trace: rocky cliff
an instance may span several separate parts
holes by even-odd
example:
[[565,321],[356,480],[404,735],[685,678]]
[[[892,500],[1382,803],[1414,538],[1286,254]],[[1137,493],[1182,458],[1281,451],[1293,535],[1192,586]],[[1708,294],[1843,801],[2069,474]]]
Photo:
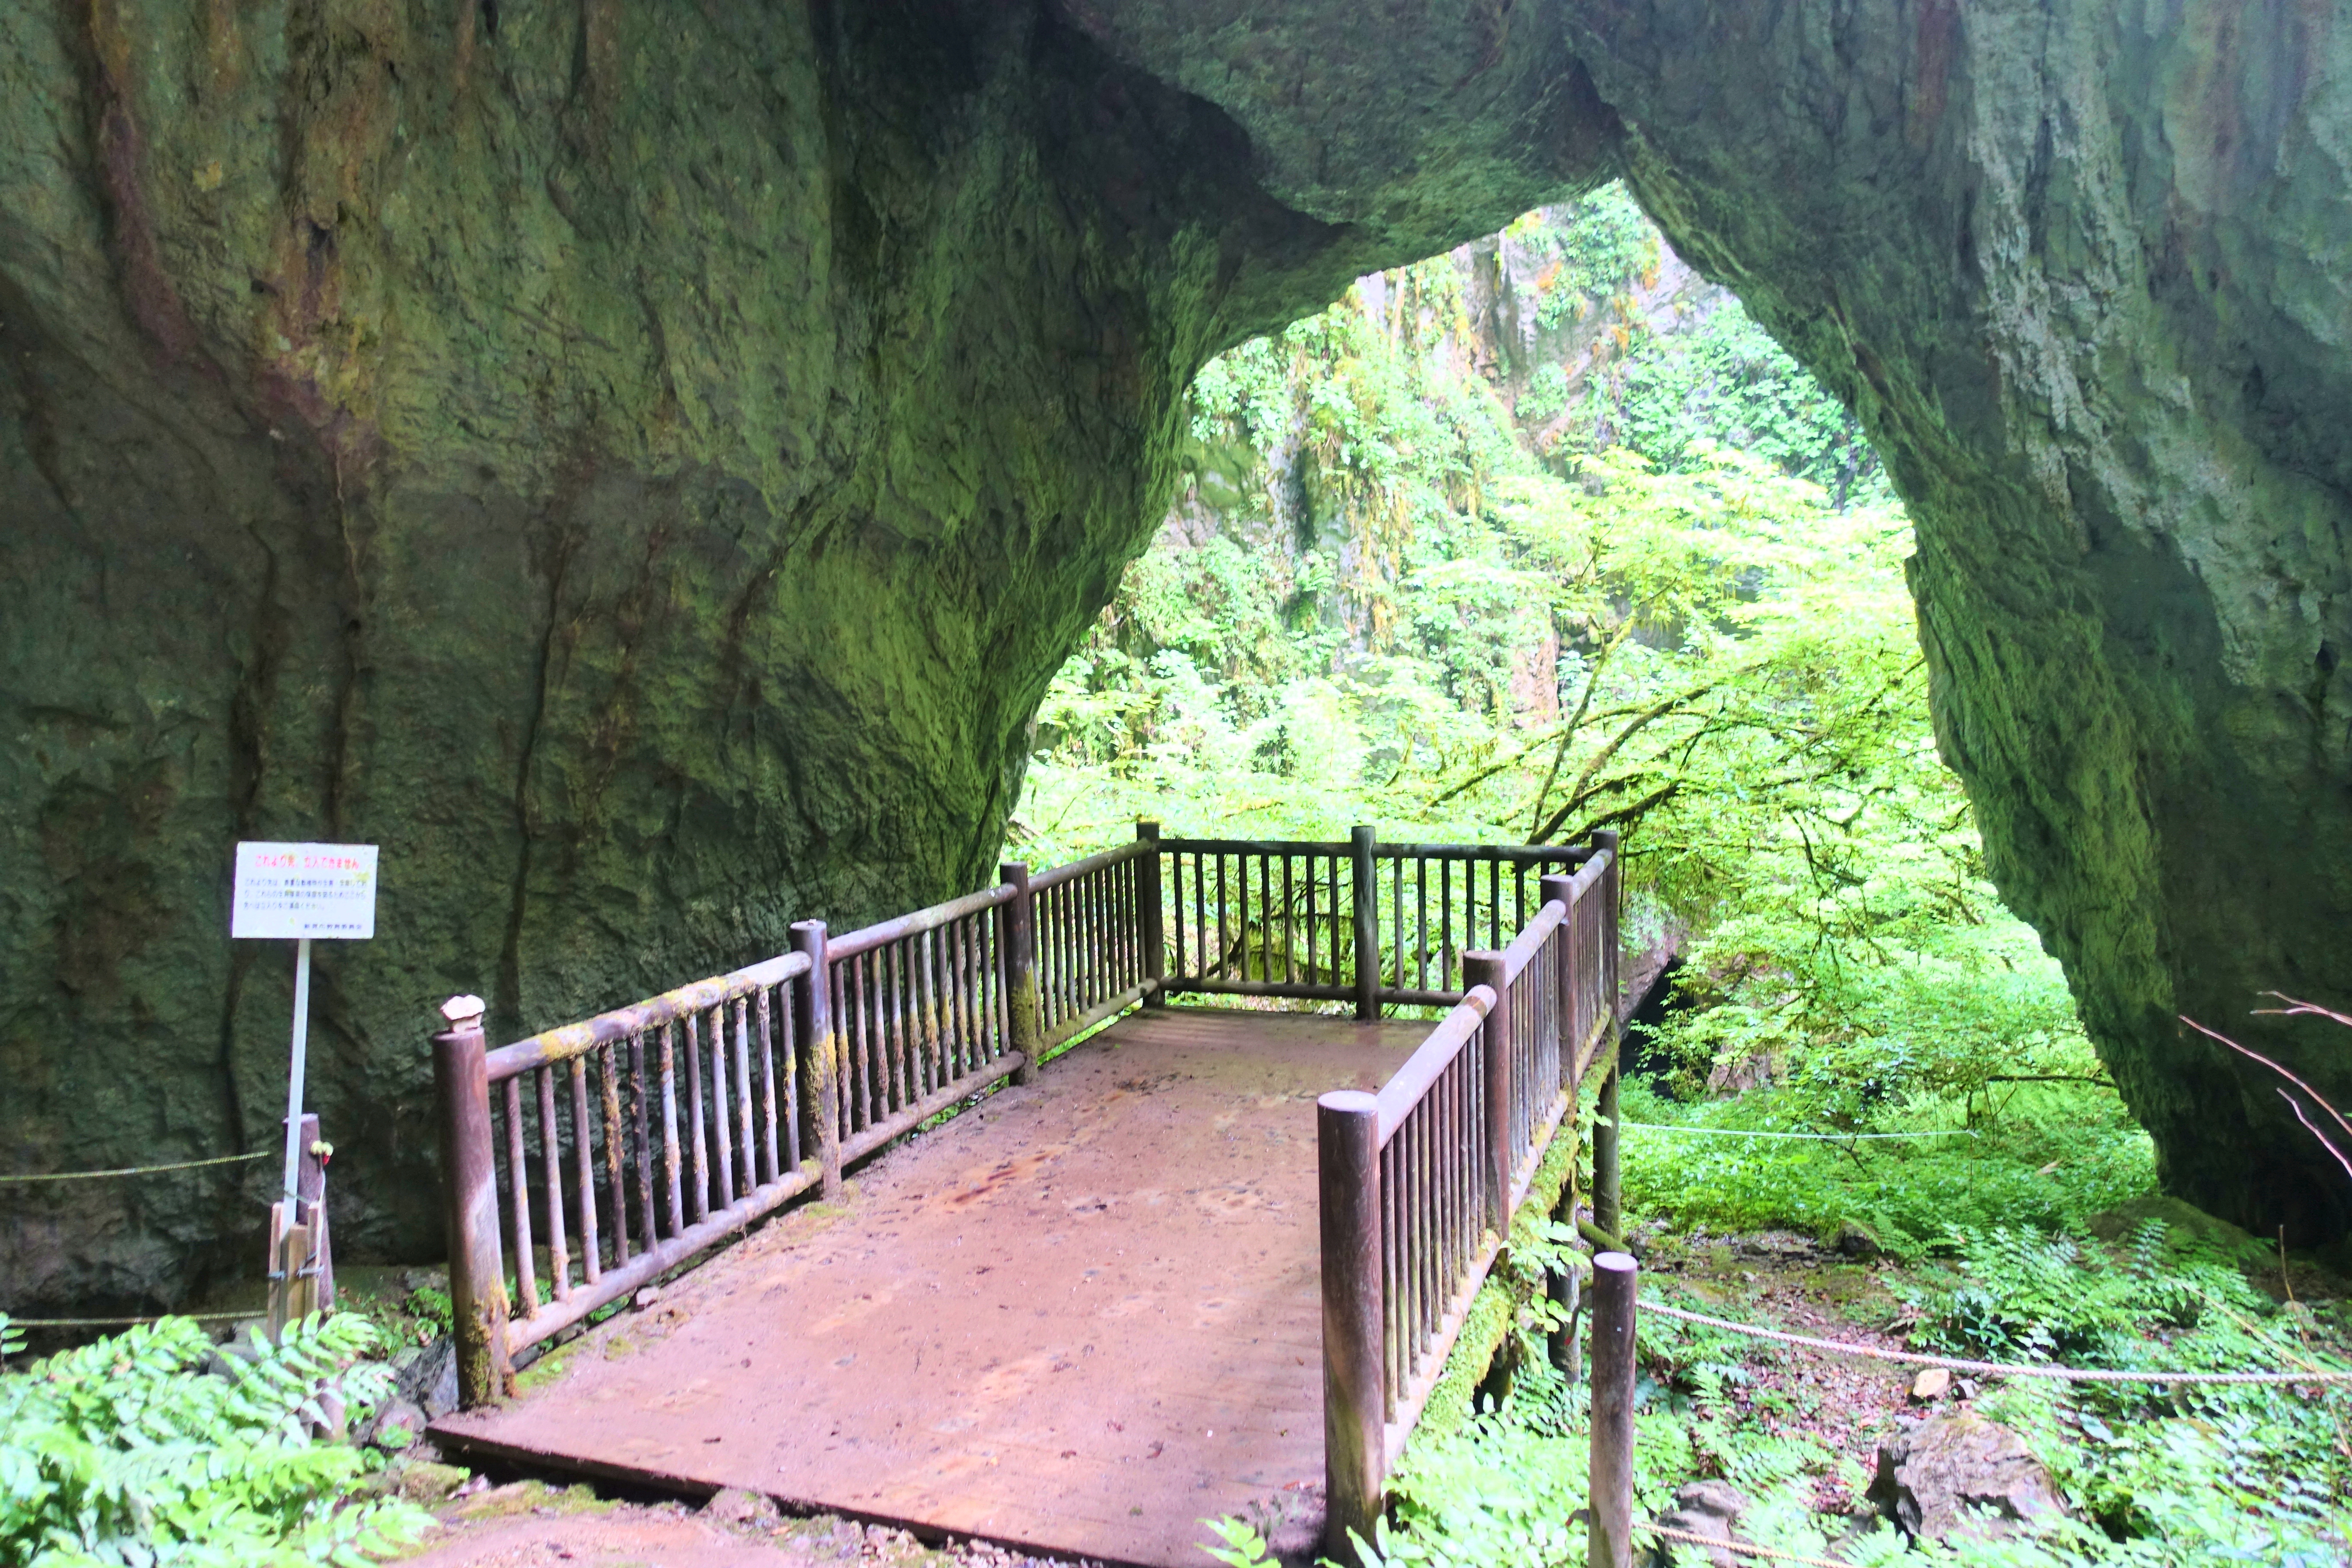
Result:
[[[1392,14],[1325,0],[622,6],[614,0],[89,0],[0,15],[0,1152],[23,1171],[267,1144],[282,1074],[287,955],[224,938],[228,847],[240,837],[354,838],[385,847],[379,940],[321,956],[313,1053],[337,1144],[344,1245],[416,1254],[436,1245],[422,1038],[440,995],[478,988],[515,1030],[775,948],[790,918],[856,919],[970,885],[990,864],[1036,698],[1165,501],[1184,383],[1209,353],[1330,298],[1360,272],[1441,249],[1622,170],[1683,256],[1725,284],[1861,414],[1918,520],[1920,592],[1948,753],[1970,781],[2002,885],[2065,958],[2094,1029],[2184,1194],[2259,1227],[2342,1228],[2346,1207],[2268,1083],[2179,1033],[2175,1011],[2236,1022],[2262,986],[2352,995],[2341,942],[2347,842],[2346,289],[2347,37],[2335,8],[2025,0],[1721,8],[1693,0],[1450,1]],[[11,1201],[0,1247],[11,1302],[156,1299],[179,1258],[246,1232],[237,1178]],[[2350,1100],[2343,1045],[2252,1027]]]
[[[1164,502],[1186,381],[1211,353],[1336,293],[1366,268],[1481,232],[1600,170],[1601,128],[1559,43],[1507,54],[1517,121],[1460,117],[1426,205],[1381,228],[1331,224],[1268,195],[1234,121],[1043,6],[625,6],[607,0],[333,0],[195,6],[99,0],[0,15],[0,688],[11,735],[0,772],[0,1146],[7,1170],[75,1169],[270,1146],[282,1101],[290,954],[225,937],[230,846],[240,837],[348,838],[383,846],[377,940],[320,948],[312,1047],[314,1094],[337,1145],[338,1235],[345,1248],[430,1256],[438,1247],[425,1038],[441,996],[478,989],[517,1032],[780,949],[791,919],[860,920],[969,889],[991,870],[1036,700]],[[184,1257],[246,1259],[268,1168],[11,1192],[0,1241],[7,1303],[143,1304],[176,1292]],[[1439,50],[1459,75],[1486,46],[1467,23]]]

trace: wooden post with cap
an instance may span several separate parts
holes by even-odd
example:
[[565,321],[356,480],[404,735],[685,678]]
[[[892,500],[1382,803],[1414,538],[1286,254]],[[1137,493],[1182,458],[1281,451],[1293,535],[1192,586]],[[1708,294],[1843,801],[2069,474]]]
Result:
[[1005,994],[1010,1047],[1024,1058],[1015,1072],[1015,1083],[1025,1085],[1035,1081],[1043,1046],[1042,1007],[1036,965],[1035,901],[1030,887],[1030,868],[1024,862],[1006,862],[1000,866],[1000,879],[1013,889],[1013,897],[1002,906]]
[[1590,1527],[1589,1563],[1595,1568],[1630,1568],[1632,1561],[1633,1414],[1637,1266],[1633,1257],[1604,1251],[1594,1258],[1589,1492]]
[[1378,1100],[1370,1093],[1345,1089],[1324,1094],[1317,1101],[1327,1518],[1323,1551],[1345,1563],[1359,1561],[1349,1533],[1370,1542],[1385,1510],[1386,1400]]
[[1139,856],[1137,885],[1139,938],[1143,963],[1143,978],[1150,987],[1143,999],[1147,1007],[1165,1006],[1164,984],[1166,962],[1162,875],[1160,846],[1160,826],[1156,820],[1139,819],[1136,826],[1136,837],[1142,848]]
[[452,1329],[460,1406],[470,1408],[495,1403],[511,1391],[512,1369],[506,1340],[509,1307],[504,1283],[494,1153],[480,997],[468,994],[451,998],[441,1009],[449,1027],[433,1037],[447,1218]]
[[811,920],[793,923],[789,929],[793,949],[809,957],[808,972],[793,979],[793,1015],[795,1036],[793,1046],[810,1101],[806,1110],[814,1133],[820,1164],[821,1195],[824,1202],[838,1202],[844,1191],[838,1062],[833,1033],[828,931],[825,921]]

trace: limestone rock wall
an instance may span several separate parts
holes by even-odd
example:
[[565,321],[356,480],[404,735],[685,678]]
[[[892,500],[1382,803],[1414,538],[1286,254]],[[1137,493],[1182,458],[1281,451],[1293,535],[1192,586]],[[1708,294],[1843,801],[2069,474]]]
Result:
[[[793,918],[857,921],[968,889],[991,875],[1036,700],[1165,503],[1183,384],[1208,354],[1339,290],[1397,246],[1422,254],[1497,225],[1594,163],[1592,124],[1546,121],[1449,153],[1452,204],[1401,216],[1383,238],[1273,200],[1228,114],[1120,59],[1048,5],[620,5],[617,0],[91,0],[0,9],[0,1169],[77,1169],[273,1146],[282,1103],[291,954],[225,936],[231,844],[242,837],[375,841],[384,851],[377,940],[319,951],[312,1095],[334,1142],[337,1240],[348,1253],[430,1258],[440,1247],[425,1036],[445,994],[479,990],[516,1034],[780,950]],[[0,1222],[5,1304],[140,1307],[177,1299],[211,1264],[250,1272],[268,1163],[212,1174],[11,1191]],[[1557,27],[1520,86],[1544,100],[1567,55]]]
[[[1181,388],[1206,354],[1334,297],[1355,275],[1452,246],[1622,168],[1673,243],[1859,408],[1919,523],[1918,590],[1945,746],[1977,798],[2000,883],[2066,962],[2094,1032],[2183,1194],[2258,1229],[2341,1230],[2346,1197],[2264,1079],[2178,1030],[2176,1011],[2240,1027],[2352,1101],[2346,1036],[2245,1020],[2260,988],[2351,998],[2346,561],[2352,47],[2339,7],[2193,0],[1361,3],[1128,0],[620,5],[617,0],[90,0],[0,9],[0,1152],[19,1171],[267,1145],[278,1110],[288,960],[224,938],[229,845],[239,837],[365,838],[385,847],[383,936],[321,957],[315,1049],[347,1247],[415,1256],[437,1246],[422,1038],[440,995],[478,988],[517,1031],[776,948],[790,917],[853,921],[971,886],[991,863],[1036,697],[1167,500]],[[260,1177],[57,1191],[0,1217],[11,1304],[155,1300],[248,1242]]]

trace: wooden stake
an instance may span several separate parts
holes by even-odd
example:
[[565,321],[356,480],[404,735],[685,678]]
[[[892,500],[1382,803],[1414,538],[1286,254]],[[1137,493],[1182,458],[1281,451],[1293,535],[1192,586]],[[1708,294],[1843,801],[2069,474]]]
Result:
[[1623,1253],[1605,1252],[1596,1257],[1592,1298],[1591,1401],[1589,1500],[1590,1538],[1588,1560],[1592,1568],[1632,1568],[1633,1401],[1635,1379],[1635,1309],[1638,1269],[1635,1260]]

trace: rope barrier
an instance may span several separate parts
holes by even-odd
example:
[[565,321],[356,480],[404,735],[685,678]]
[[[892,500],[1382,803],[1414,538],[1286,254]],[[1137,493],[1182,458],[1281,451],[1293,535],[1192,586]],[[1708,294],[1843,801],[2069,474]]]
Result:
[[1636,1122],[1621,1119],[1619,1125],[1630,1128],[1700,1135],[1843,1142],[1864,1140],[1910,1140],[1958,1136],[1975,1139],[1979,1134],[1969,1130],[1921,1132],[1816,1133],[1724,1129],[1707,1127]]
[[1805,1336],[1717,1318],[1650,1301],[1643,1301],[1640,1310],[1737,1333],[1840,1354],[1989,1375],[2032,1377],[2071,1382],[2146,1384],[2197,1384],[2253,1385],[2352,1384],[2352,1371],[2315,1371],[2307,1373],[2232,1373],[2143,1372],[2075,1369],[2046,1364],[2008,1364],[1896,1351]]
[[257,1310],[194,1314],[174,1313],[155,1317],[37,1319],[6,1318],[9,1326],[15,1328],[65,1328],[142,1326],[163,1321],[163,1317],[186,1318],[198,1322],[236,1321],[262,1318],[266,1313]]
[[1666,1540],[1697,1545],[1712,1551],[1721,1551],[1770,1560],[1808,1565],[1811,1568],[1852,1568],[1851,1564],[1842,1560],[1818,1557],[1787,1552],[1742,1542],[1719,1539],[1672,1529],[1654,1523],[1640,1523],[1633,1527],[1637,1531],[1655,1535]]
[[36,1183],[134,1176],[257,1161],[270,1158],[273,1151],[261,1151],[246,1153],[146,1166],[94,1171],[0,1175],[0,1183]]

